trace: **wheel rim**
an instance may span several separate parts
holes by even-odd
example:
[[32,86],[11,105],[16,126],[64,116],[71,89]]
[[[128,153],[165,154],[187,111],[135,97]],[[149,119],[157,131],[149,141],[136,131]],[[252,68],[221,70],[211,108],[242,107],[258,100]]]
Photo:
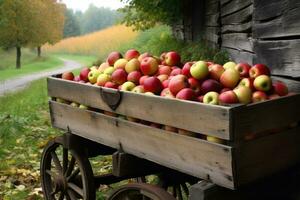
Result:
[[160,187],[148,184],[142,183],[134,183],[132,184],[128,184],[121,187],[114,191],[108,199],[109,200],[175,200],[174,197]]
[[45,199],[50,200],[61,200],[65,199],[70,200],[78,199],[89,200],[95,200],[95,191],[93,177],[93,173],[89,162],[86,156],[83,154],[73,150],[69,150],[63,147],[61,138],[58,138],[54,140],[49,142],[45,148],[42,155],[41,166],[40,170],[41,172],[41,181]]

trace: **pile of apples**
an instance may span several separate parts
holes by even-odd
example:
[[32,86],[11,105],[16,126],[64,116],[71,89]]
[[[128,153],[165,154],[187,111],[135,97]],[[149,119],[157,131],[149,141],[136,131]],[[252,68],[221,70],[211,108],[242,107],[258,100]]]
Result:
[[94,66],[90,68],[83,68],[78,76],[74,77],[73,72],[67,72],[63,73],[62,78],[88,84],[138,93],[143,93],[147,95],[160,95],[162,97],[201,102],[206,104],[221,105],[238,104],[236,103],[246,104],[273,99],[288,95],[288,88],[283,82],[277,81],[271,81],[269,68],[263,64],[256,64],[252,67],[247,63],[242,63],[226,62],[223,66],[209,61],[193,61],[182,64],[180,55],[173,51],[164,53],[159,57],[153,56],[149,53],[140,54],[137,50],[131,49],[126,52],[124,57],[118,52],[113,52],[108,55],[107,60],[98,67]]

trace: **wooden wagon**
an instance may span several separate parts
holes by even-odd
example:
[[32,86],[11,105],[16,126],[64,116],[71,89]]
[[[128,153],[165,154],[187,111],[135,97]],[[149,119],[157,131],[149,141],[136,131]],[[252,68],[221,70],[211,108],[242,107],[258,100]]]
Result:
[[[110,184],[133,178],[139,181],[133,184],[122,186],[111,195],[108,199],[188,199],[206,199],[203,192],[199,195],[198,187],[205,188],[209,182],[222,187],[237,191],[249,184],[294,166],[300,162],[300,94],[296,94],[255,104],[227,106],[216,106],[199,103],[126,92],[63,80],[57,76],[48,77],[48,93],[51,98],[49,102],[52,123],[54,127],[64,130],[66,134],[56,138],[47,145],[43,152],[41,164],[41,178],[45,199],[95,199],[95,187],[104,184]],[[92,169],[88,159],[98,155],[112,155],[113,165],[112,173],[94,177]],[[273,77],[287,83],[291,91],[299,92],[299,82]],[[55,100],[60,99],[87,105],[89,109],[81,109]],[[182,131],[176,133],[149,125],[154,123],[177,128]],[[159,180],[156,185],[146,184],[146,176],[156,174]],[[218,143],[210,142],[204,139],[208,136],[218,138]],[[131,117],[126,119],[122,116]]]

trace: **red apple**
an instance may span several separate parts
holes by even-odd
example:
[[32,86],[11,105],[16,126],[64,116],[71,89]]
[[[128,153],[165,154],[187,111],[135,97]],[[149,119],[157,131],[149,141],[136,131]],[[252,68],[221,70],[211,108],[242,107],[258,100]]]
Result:
[[205,93],[212,91],[219,93],[217,92],[220,92],[221,88],[221,86],[219,82],[213,79],[208,79],[204,81],[201,85],[201,90],[203,94],[207,94]]
[[181,59],[180,55],[176,52],[172,51],[170,52],[168,52],[165,56],[165,61],[167,65],[171,66],[178,65],[180,63]]
[[222,65],[216,64],[212,64],[214,65],[209,66],[209,73],[211,78],[215,80],[219,81],[221,76],[224,72],[225,70]]
[[121,53],[117,52],[111,52],[107,58],[107,61],[110,66],[113,66],[116,61],[121,58],[122,58],[122,57]]
[[80,76],[75,76],[73,80],[73,81],[78,82],[80,82],[81,81]]
[[160,74],[162,75],[158,75],[157,78],[162,82],[166,80],[168,80],[168,78],[169,76],[165,74]]
[[220,94],[226,92],[226,91],[230,91],[232,89],[228,88],[223,88],[220,92]]
[[163,88],[168,88],[168,87],[170,80],[171,79],[166,79],[168,80],[165,80],[162,82]]
[[136,84],[139,84],[139,81],[142,75],[141,72],[137,71],[133,71],[129,73],[127,77],[127,80],[132,82]]
[[164,88],[161,93],[160,96],[170,98],[175,98],[175,97],[171,92],[169,89],[170,88]]
[[143,59],[147,57],[152,57],[152,55],[150,53],[146,52],[142,54],[138,57],[139,62],[142,62]]
[[191,89],[197,89],[201,87],[201,85],[200,81],[192,77],[190,78],[188,78],[188,82],[190,86]]
[[109,81],[105,83],[104,87],[116,89],[118,89],[118,85],[116,83]]
[[121,85],[127,81],[127,74],[124,69],[116,69],[112,74],[111,78],[113,79],[111,80],[119,85]]
[[163,87],[161,82],[158,78],[154,77],[149,77],[144,80],[144,85],[143,83],[144,88],[147,92],[151,92],[155,94],[159,94],[162,91]]
[[240,77],[249,77],[249,71],[251,67],[248,63],[238,63],[235,67],[236,70],[240,73]]
[[204,95],[201,95],[197,97],[197,100],[202,103],[203,103],[203,101]]
[[169,88],[171,92],[175,95],[181,90],[188,87],[188,82],[187,78],[183,75],[179,75],[175,76],[170,80],[168,88]]
[[144,84],[145,79],[146,79],[150,76],[147,75],[145,75],[141,77],[139,81],[139,84],[142,85]]
[[172,71],[170,66],[163,65],[159,65],[158,74],[161,75],[163,74],[170,75],[171,71]]
[[80,71],[80,75],[78,76],[80,76],[80,80],[82,80],[86,82],[88,81],[88,75],[90,71],[90,69],[86,67],[84,68]]
[[111,80],[111,76],[103,73],[104,74],[100,74],[97,79],[97,85],[100,86],[104,86],[107,82]]
[[69,72],[64,72],[62,75],[62,79],[66,80],[70,80],[73,81],[74,79],[74,74],[72,72],[68,71]]
[[221,83],[223,87],[231,88],[231,89],[235,87],[238,83],[240,79],[240,76],[238,71],[234,69],[228,68],[230,69],[225,70],[225,72],[221,75],[220,79],[220,83]]
[[214,65],[214,62],[212,61],[206,61],[208,67],[211,67],[209,66]]
[[177,93],[176,97],[177,99],[188,100],[194,100],[195,98],[195,92],[190,88],[185,88],[181,90]]
[[137,93],[144,93],[145,91],[143,86],[141,85],[140,85],[136,86],[136,87],[132,89],[132,92]]
[[219,100],[220,104],[234,104],[239,102],[239,101],[235,93],[231,90],[224,92],[219,95]]
[[273,86],[273,88],[274,92],[280,96],[285,96],[289,93],[288,88],[285,83],[284,83],[280,81],[277,81],[272,84]]
[[174,76],[178,75],[182,73],[182,70],[180,68],[176,68],[172,70],[170,74],[170,76]]
[[147,57],[143,59],[141,63],[140,68],[143,74],[146,75],[154,75],[158,70],[158,63],[156,59],[152,57]]
[[191,66],[195,63],[193,62],[189,62],[185,63],[185,64],[182,69],[181,73],[187,77],[190,78],[188,77],[192,77],[190,73],[190,70]]
[[261,75],[268,75],[268,76],[270,75],[270,71],[269,68],[265,65],[261,64],[257,64],[253,66],[249,71],[249,75],[251,78],[255,78]]
[[137,50],[133,49],[129,49],[131,50],[128,50],[125,54],[124,58],[129,61],[134,58],[138,59],[137,58],[141,55],[140,54]]
[[259,75],[261,76],[257,76],[254,80],[253,84],[256,90],[263,91],[265,92],[270,90],[272,86],[272,81],[270,77],[266,75]]
[[256,103],[254,102],[259,102],[264,101],[268,99],[268,97],[265,92],[259,91],[255,91],[252,95],[252,102]]
[[253,92],[255,89],[253,84],[254,80],[255,79],[250,78],[244,78],[239,82],[238,86],[244,86],[250,88]]

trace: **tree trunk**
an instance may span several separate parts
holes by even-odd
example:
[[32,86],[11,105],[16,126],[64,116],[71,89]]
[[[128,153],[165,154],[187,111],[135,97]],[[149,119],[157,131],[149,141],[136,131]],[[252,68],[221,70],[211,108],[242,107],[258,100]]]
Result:
[[17,52],[16,59],[16,68],[19,69],[21,68],[21,47],[17,46],[16,48]]
[[38,56],[40,59],[41,55],[41,46],[38,46],[37,49]]

